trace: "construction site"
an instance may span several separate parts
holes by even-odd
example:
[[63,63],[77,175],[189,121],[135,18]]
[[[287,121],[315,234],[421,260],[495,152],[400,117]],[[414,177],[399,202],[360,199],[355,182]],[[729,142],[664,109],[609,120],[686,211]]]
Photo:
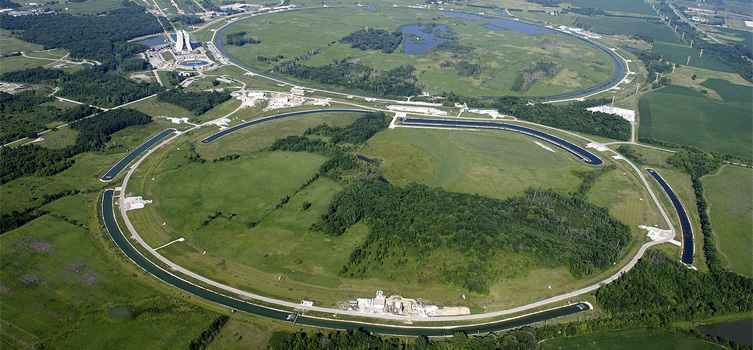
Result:
[[413,317],[429,317],[446,316],[469,315],[471,310],[467,307],[450,307],[446,306],[440,309],[438,306],[424,304],[420,299],[405,298],[399,295],[391,295],[386,298],[382,290],[377,290],[374,298],[358,298],[354,301],[350,301],[347,310],[355,310],[367,314],[390,314]]

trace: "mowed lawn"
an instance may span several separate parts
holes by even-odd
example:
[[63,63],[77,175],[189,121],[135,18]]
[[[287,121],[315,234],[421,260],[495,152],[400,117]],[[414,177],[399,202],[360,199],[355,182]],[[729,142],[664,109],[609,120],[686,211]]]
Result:
[[700,147],[707,150],[743,157],[747,159],[753,158],[753,124],[751,99],[753,99],[753,88],[709,79],[703,86],[712,86],[724,101],[714,100],[693,89],[679,86],[669,86],[642,96],[639,102],[640,123],[639,137],[646,137],[658,140]]
[[729,258],[733,271],[749,276],[753,276],[753,170],[734,166],[725,166],[718,174],[710,175],[703,179],[705,193],[711,208],[711,219],[714,230],[720,240],[719,249]]
[[384,171],[384,176],[391,184],[402,185],[415,182],[443,188],[450,191],[485,195],[499,199],[522,194],[527,187],[542,188],[551,188],[560,192],[574,191],[580,183],[580,179],[572,174],[571,170],[587,170],[586,166],[564,151],[551,145],[552,152],[537,145],[531,137],[504,131],[456,131],[399,128],[378,133],[359,153],[365,156],[380,161]]
[[600,350],[630,350],[634,349],[689,350],[724,349],[724,347],[714,344],[709,343],[687,336],[671,332],[661,329],[629,329],[625,330],[615,331],[548,340],[540,344],[540,349],[545,350],[559,349]]

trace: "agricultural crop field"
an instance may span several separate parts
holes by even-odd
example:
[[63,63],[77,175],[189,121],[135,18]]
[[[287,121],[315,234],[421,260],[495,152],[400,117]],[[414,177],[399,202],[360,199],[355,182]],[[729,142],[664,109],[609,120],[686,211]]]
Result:
[[[492,27],[484,20],[447,17],[440,12],[385,8],[361,9],[318,9],[260,16],[234,24],[225,32],[225,36],[243,31],[257,36],[262,43],[239,46],[223,45],[230,54],[250,66],[267,72],[295,57],[307,56],[300,64],[318,67],[337,61],[346,60],[377,69],[388,70],[403,65],[413,65],[420,89],[436,94],[453,91],[464,96],[478,97],[508,95],[545,96],[580,90],[607,80],[614,71],[613,64],[607,55],[584,42],[556,32],[549,34],[528,34],[499,27]],[[407,36],[394,52],[388,54],[378,50],[362,51],[338,40],[364,27],[396,31],[407,25],[443,25],[455,39],[453,42],[470,49],[461,54],[435,49],[418,54],[404,54]],[[558,66],[553,76],[543,77],[523,92],[512,91],[511,86],[518,75],[533,61],[555,62]],[[455,65],[465,62],[481,66],[477,72],[468,76],[461,75]],[[268,60],[260,61],[258,57],[271,58],[278,55],[286,56],[278,62]],[[342,19],[333,23],[332,18]]]
[[625,350],[638,348],[647,349],[709,350],[714,349],[725,349],[722,346],[705,342],[697,339],[663,330],[664,329],[632,329],[600,333],[548,340],[540,344],[542,350],[559,349],[572,349]]
[[749,276],[753,275],[753,257],[751,257],[751,246],[753,246],[753,222],[753,170],[732,166],[726,166],[716,174],[709,175],[702,179],[711,210],[710,215],[714,229],[719,241],[719,249],[728,259],[733,271]]
[[572,6],[576,6],[582,8],[597,8],[612,13],[635,14],[655,17],[655,12],[652,10],[650,5],[642,0],[627,0],[621,1],[599,0],[568,0],[567,2]]
[[606,17],[590,17],[582,16],[573,24],[576,26],[586,26],[592,28],[593,32],[604,34],[632,36],[634,34],[646,35],[652,37],[657,42],[675,43],[680,44],[679,36],[663,23],[655,23],[640,19],[632,18]]
[[675,63],[679,65],[685,66],[687,62],[687,57],[690,56],[690,66],[725,72],[735,72],[732,68],[707,55],[700,56],[700,50],[686,46],[661,43],[654,43],[652,53],[656,55],[662,56],[664,60]]
[[750,147],[753,142],[753,120],[751,120],[751,87],[732,84],[726,81],[708,79],[703,85],[717,92],[723,101],[714,100],[693,89],[679,86],[670,86],[647,94],[641,97],[639,104],[640,121],[639,136],[670,142],[701,147],[708,150],[743,157],[747,159],[753,158],[753,151]]

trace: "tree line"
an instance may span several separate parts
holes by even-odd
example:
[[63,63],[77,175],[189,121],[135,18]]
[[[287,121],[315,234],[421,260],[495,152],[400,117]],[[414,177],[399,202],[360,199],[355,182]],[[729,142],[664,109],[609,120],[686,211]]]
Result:
[[585,133],[625,141],[629,140],[631,136],[631,127],[628,121],[616,115],[606,113],[589,111],[585,108],[609,103],[607,99],[602,99],[579,101],[567,104],[530,104],[527,99],[512,97],[502,97],[491,103],[490,107],[496,108],[499,113],[511,115],[523,120],[567,130]]
[[517,75],[517,76],[511,87],[511,91],[525,91],[539,79],[545,77],[553,76],[556,72],[557,67],[555,63],[551,62],[540,61],[533,64],[529,63],[523,71]]
[[420,94],[421,90],[417,84],[417,79],[413,74],[415,68],[410,65],[404,65],[388,70],[379,70],[343,59],[324,66],[313,67],[294,62],[284,64],[278,67],[279,72],[301,79],[328,85],[347,87],[352,90],[360,91],[371,94],[390,96],[410,96]]
[[145,12],[144,8],[132,2],[123,1],[124,7],[107,12],[105,16],[93,15],[74,15],[62,13],[28,16],[6,16],[0,23],[0,28],[11,31],[17,35],[19,39],[29,42],[43,45],[45,49],[58,48],[64,48],[70,51],[70,56],[74,58],[82,58],[95,60],[101,62],[105,70],[114,69],[115,65],[113,54],[113,43],[126,41],[136,37],[162,32],[162,29],[155,17]]
[[391,53],[399,46],[403,39],[403,33],[399,30],[392,32],[382,29],[367,28],[352,33],[344,37],[339,41],[351,44],[351,48],[357,48],[363,51],[368,50],[380,50],[385,53]]
[[73,73],[68,73],[57,69],[31,68],[25,70],[10,72],[3,74],[0,79],[4,81],[32,84],[57,85],[60,89],[57,95],[87,104],[105,107],[113,107],[143,98],[156,93],[161,90],[158,85],[142,82],[136,82],[112,71],[105,71],[101,69],[83,69]]
[[84,119],[70,124],[70,128],[78,131],[77,137],[73,145],[60,149],[48,149],[33,144],[20,146],[15,148],[7,147],[0,148],[0,157],[3,161],[0,165],[0,184],[8,182],[20,177],[34,174],[42,176],[50,176],[68,168],[74,163],[73,156],[84,152],[104,149],[112,134],[133,125],[143,125],[151,122],[151,117],[139,111],[130,109],[119,109],[103,112],[95,118]]
[[439,249],[451,252],[438,270],[443,282],[466,288],[473,292],[488,292],[489,286],[495,282],[501,273],[487,263],[507,252],[512,253],[525,252],[544,261],[552,261],[568,267],[574,276],[590,275],[611,265],[619,257],[630,238],[629,228],[609,215],[608,211],[578,198],[558,194],[550,190],[528,189],[523,196],[500,200],[484,196],[447,192],[441,189],[414,184],[401,188],[373,180],[365,180],[352,183],[335,196],[326,213],[312,226],[312,230],[335,236],[341,235],[356,222],[363,220],[371,227],[369,235],[361,246],[353,251],[341,272],[345,277],[363,277],[372,275],[377,270],[399,267],[411,260],[423,261]]
[[349,125],[344,127],[333,127],[326,124],[322,124],[314,128],[309,128],[303,135],[316,135],[329,137],[330,142],[337,144],[342,143],[359,144],[364,142],[381,130],[385,129],[389,125],[385,113],[381,112],[373,112],[365,114]]
[[226,43],[230,45],[241,46],[248,44],[258,44],[262,42],[258,37],[246,34],[248,32],[242,31],[236,33],[228,34],[226,37]]
[[267,348],[271,350],[304,349],[318,349],[323,350],[334,349],[379,349],[402,350],[482,349],[531,350],[537,349],[539,338],[535,329],[524,327],[498,335],[492,334],[486,334],[482,336],[469,336],[463,332],[454,332],[451,338],[440,338],[432,339],[422,336],[410,340],[393,337],[382,338],[362,330],[334,331],[326,333],[319,332],[314,334],[308,334],[305,330],[292,333],[284,332],[273,332],[268,342]]
[[170,90],[162,91],[157,94],[157,99],[160,101],[170,103],[188,110],[197,116],[203,114],[218,105],[230,99],[230,94],[226,92],[208,91],[196,92],[184,91],[180,88]]

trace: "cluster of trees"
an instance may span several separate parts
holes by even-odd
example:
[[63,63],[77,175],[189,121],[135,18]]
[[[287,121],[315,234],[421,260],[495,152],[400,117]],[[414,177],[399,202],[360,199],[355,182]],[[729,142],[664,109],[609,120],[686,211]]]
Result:
[[547,7],[558,7],[559,5],[562,1],[560,0],[525,0],[526,2],[538,4]]
[[722,156],[718,154],[710,154],[698,148],[692,147],[686,147],[686,148],[675,153],[667,159],[667,163],[680,168],[689,174],[693,177],[699,178],[704,175],[713,172],[721,166],[722,162]]
[[588,192],[598,178],[604,174],[613,170],[617,168],[615,164],[608,164],[610,165],[605,165],[595,170],[589,171],[581,171],[573,170],[573,174],[581,178],[582,182],[578,188],[573,194],[574,197],[584,200],[586,200],[586,196]]
[[386,71],[375,69],[343,59],[324,66],[314,67],[299,64],[294,62],[283,65],[278,68],[280,72],[297,78],[325,84],[346,87],[350,90],[357,90],[372,94],[388,96],[410,96],[420,94],[421,90],[417,85],[417,79],[413,74],[415,68],[411,65],[404,65]]
[[4,147],[0,148],[0,159],[4,159],[0,165],[0,183],[5,183],[20,177],[35,174],[43,176],[53,175],[71,166],[75,162],[71,158],[80,153],[95,150],[104,150],[106,142],[110,141],[110,135],[129,126],[146,124],[151,122],[151,117],[139,111],[130,109],[118,109],[104,112],[95,118],[83,119],[70,124],[70,128],[77,130],[79,133],[73,145],[60,149],[49,149],[34,145],[24,145],[16,148]]
[[634,150],[631,146],[626,145],[622,145],[617,148],[617,152],[621,154],[633,162],[637,164],[647,164],[648,160],[641,154]]
[[397,350],[402,349],[423,350],[456,349],[494,349],[517,350],[532,350],[537,349],[538,340],[537,331],[529,327],[524,327],[499,335],[489,334],[471,337],[462,332],[455,332],[451,339],[444,338],[430,339],[426,337],[418,337],[412,340],[403,340],[399,338],[381,338],[361,330],[335,331],[325,334],[320,332],[315,334],[308,334],[303,331],[293,333],[281,332],[273,332],[267,346],[269,350],[306,349],[384,349]]
[[188,75],[184,74],[179,74],[178,72],[174,71],[171,71],[167,72],[167,81],[171,86],[175,86],[179,85],[182,81],[194,75],[192,74],[194,73],[189,73]]
[[671,321],[688,320],[734,312],[744,312],[753,310],[753,279],[723,270],[715,273],[705,273],[690,269],[659,251],[649,250],[633,269],[614,282],[601,287],[596,294],[597,300],[605,309],[617,317],[623,314],[653,314],[660,318],[660,323],[667,323]]
[[213,340],[215,335],[217,335],[221,329],[228,321],[229,317],[225,315],[221,315],[216,318],[197,338],[191,340],[188,347],[191,350],[201,350],[205,349]]
[[537,80],[546,76],[553,76],[556,72],[557,67],[555,63],[540,61],[534,64],[530,63],[528,65],[516,78],[511,87],[511,90],[516,91],[525,91]]
[[162,28],[154,16],[145,12],[144,8],[132,2],[123,2],[124,7],[107,12],[106,16],[92,15],[73,15],[61,13],[46,15],[7,17],[0,21],[0,28],[17,32],[20,39],[25,41],[43,45],[45,49],[54,48],[64,48],[70,50],[70,57],[91,59],[101,62],[104,69],[115,69],[112,44],[116,42],[123,42],[133,38],[161,32]]
[[185,25],[191,25],[203,23],[204,21],[201,17],[197,16],[182,15],[178,15],[171,18],[170,22],[180,22],[184,24]]
[[458,75],[462,76],[467,77],[475,75],[479,73],[483,70],[484,66],[464,60],[456,61],[458,62],[448,59],[439,64],[442,67],[452,67],[456,68]]
[[358,162],[352,155],[337,145],[342,143],[353,144],[359,144],[364,142],[379,131],[386,128],[388,124],[386,117],[383,112],[371,112],[360,117],[353,123],[344,127],[333,127],[323,124],[307,130],[304,135],[319,135],[329,137],[330,141],[326,142],[320,139],[310,139],[305,136],[289,136],[282,139],[278,139],[269,147],[269,151],[286,151],[319,153],[331,157],[321,165],[316,177],[323,176],[335,179],[340,179],[346,174],[352,173],[357,170],[360,174],[362,169],[365,177],[371,177],[376,175],[366,166]]
[[168,90],[169,91],[162,91],[157,94],[157,99],[160,101],[170,103],[188,110],[198,116],[210,110],[216,106],[230,99],[230,94],[226,92],[208,91],[196,92],[184,91],[179,88]]
[[19,227],[41,216],[50,213],[45,210],[40,210],[41,207],[58,199],[79,193],[79,190],[64,190],[60,192],[51,194],[44,194],[42,197],[42,201],[36,205],[27,208],[21,212],[15,210],[8,214],[4,214],[0,215],[0,234],[4,233]]
[[61,70],[40,68],[32,68],[24,70],[11,72],[3,74],[0,80],[20,83],[37,84],[58,85],[61,89],[56,95],[89,104],[104,107],[113,107],[145,97],[160,91],[160,86],[143,82],[136,82],[111,71],[105,71],[98,69],[83,69],[71,74]]
[[340,274],[350,277],[368,276],[374,269],[395,267],[406,263],[408,258],[393,255],[403,250],[410,259],[422,260],[430,256],[431,252],[444,248],[458,255],[448,259],[439,269],[442,278],[447,283],[464,287],[474,292],[485,292],[501,273],[487,263],[504,252],[526,252],[542,259],[564,265],[576,276],[588,275],[611,265],[619,256],[630,237],[629,228],[610,216],[606,210],[579,199],[558,194],[548,190],[527,190],[523,196],[500,200],[483,196],[448,192],[441,189],[414,184],[401,188],[373,180],[354,182],[335,196],[327,212],[312,226],[312,230],[335,236],[343,234],[350,226],[363,219],[372,227],[366,241],[352,253]]
[[365,142],[379,131],[385,129],[389,124],[386,115],[382,112],[372,112],[365,114],[349,125],[344,127],[333,127],[326,124],[322,124],[314,128],[309,128],[303,135],[316,135],[329,137],[330,142],[335,144],[344,143],[357,144]]
[[629,122],[618,116],[605,113],[588,111],[586,108],[608,103],[606,99],[591,100],[574,102],[569,104],[528,104],[529,100],[513,97],[503,97],[494,101],[491,106],[503,114],[513,115],[517,118],[553,127],[626,141],[631,138],[631,128]]
[[380,50],[385,53],[391,53],[399,46],[403,39],[403,35],[400,29],[391,33],[386,30],[382,29],[367,28],[352,33],[342,38],[340,41],[346,43],[350,43],[352,48],[357,48],[363,51],[368,50]]
[[241,46],[248,44],[258,44],[262,42],[257,36],[248,35],[246,31],[242,31],[236,33],[228,34],[226,38],[226,43],[230,45]]

